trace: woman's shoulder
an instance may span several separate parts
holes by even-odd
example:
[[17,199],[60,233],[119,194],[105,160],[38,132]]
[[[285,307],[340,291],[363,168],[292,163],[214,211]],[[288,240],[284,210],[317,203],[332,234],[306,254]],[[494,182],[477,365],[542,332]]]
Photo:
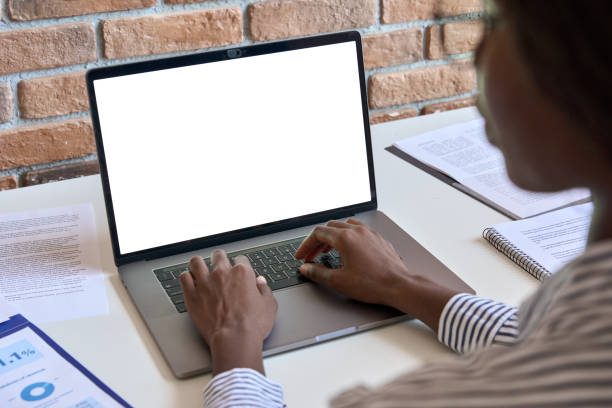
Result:
[[[597,282],[603,283],[608,282],[612,284],[612,239],[594,243],[588,245],[584,253],[563,268],[558,273],[560,279],[567,282],[565,286],[572,288],[582,287],[585,285],[591,285]],[[596,290],[596,292],[601,292],[603,288]]]
[[548,334],[575,335],[588,334],[583,330],[602,329],[601,325],[609,325],[612,330],[612,319],[608,319],[612,311],[612,240],[589,245],[584,253],[543,283],[542,287],[524,304],[519,315],[521,328],[528,332],[543,330]]

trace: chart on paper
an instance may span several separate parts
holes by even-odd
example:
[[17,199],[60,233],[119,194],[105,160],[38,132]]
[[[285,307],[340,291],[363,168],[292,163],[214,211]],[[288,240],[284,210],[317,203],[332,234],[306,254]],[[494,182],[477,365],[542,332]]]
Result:
[[118,407],[123,406],[113,399],[106,391],[76,368],[32,330],[27,327],[0,338],[0,406],[8,408],[97,408]]

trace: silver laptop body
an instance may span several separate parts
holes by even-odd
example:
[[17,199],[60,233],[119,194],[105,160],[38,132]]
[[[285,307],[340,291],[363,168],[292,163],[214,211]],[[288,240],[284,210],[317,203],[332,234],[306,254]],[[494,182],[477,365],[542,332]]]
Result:
[[[474,291],[380,211],[376,210],[376,195],[360,34],[352,31],[90,70],[86,75],[114,257],[123,282],[174,374],[180,379],[211,370],[210,352],[174,295],[170,297],[155,271],[187,262],[194,255],[206,257],[219,247],[229,253],[261,247],[265,248],[279,242],[306,236],[317,223],[355,216],[391,242],[409,268],[457,290]],[[394,309],[359,303],[310,282],[304,282],[272,292],[280,305],[274,328],[264,344],[264,357],[410,318]]]

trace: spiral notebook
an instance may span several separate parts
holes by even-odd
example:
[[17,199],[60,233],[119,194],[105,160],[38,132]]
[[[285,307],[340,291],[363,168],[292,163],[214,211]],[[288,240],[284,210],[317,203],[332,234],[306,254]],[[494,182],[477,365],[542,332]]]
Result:
[[530,218],[498,224],[483,231],[483,236],[491,245],[533,276],[541,281],[549,277],[569,262],[583,253],[586,246],[588,232],[591,220],[593,206],[591,202],[577,205]]

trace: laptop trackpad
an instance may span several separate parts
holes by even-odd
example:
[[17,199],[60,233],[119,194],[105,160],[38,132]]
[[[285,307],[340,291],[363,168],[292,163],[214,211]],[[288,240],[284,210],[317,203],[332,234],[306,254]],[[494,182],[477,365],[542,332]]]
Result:
[[306,345],[362,330],[392,318],[405,315],[394,309],[382,306],[365,304],[351,300],[318,284],[308,283],[302,285],[273,292],[279,304],[278,313],[273,330],[264,343],[264,351],[268,351],[266,355]]

